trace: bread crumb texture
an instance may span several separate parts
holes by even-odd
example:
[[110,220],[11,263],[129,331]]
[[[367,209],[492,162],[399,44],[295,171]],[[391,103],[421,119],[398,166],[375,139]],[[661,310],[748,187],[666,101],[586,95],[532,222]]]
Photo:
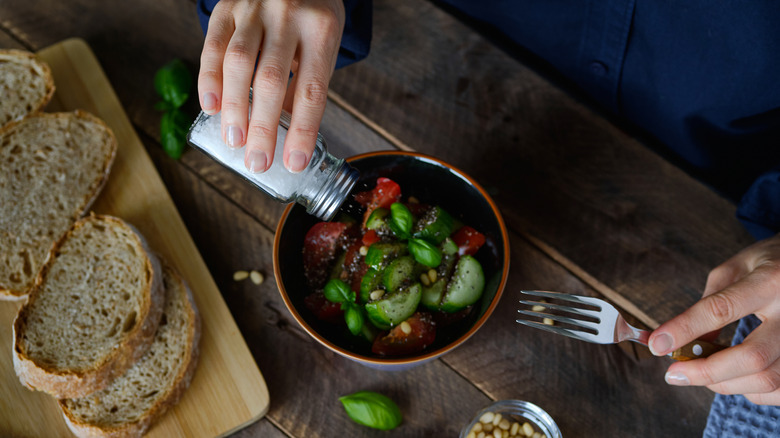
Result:
[[[4,206],[0,218],[0,290],[11,291],[11,295],[21,295],[29,288],[43,263],[53,242],[59,239],[83,212],[102,186],[111,163],[116,146],[113,135],[103,123],[84,113],[57,113],[31,117],[0,132],[0,205]],[[4,92],[0,92],[0,96],[9,96]]]
[[35,300],[31,304],[23,338],[24,350],[36,363],[57,369],[88,370],[105,358],[139,322],[146,297],[143,291],[148,289],[149,279],[145,256],[140,242],[129,227],[98,221],[85,221],[81,227],[75,228],[69,238],[64,240],[40,287]]
[[43,66],[31,56],[22,56],[18,53],[0,53],[0,103],[0,127],[12,121],[18,120],[37,110],[41,100],[47,93],[47,77]]
[[77,424],[88,424],[106,430],[142,420],[149,419],[150,415],[161,415],[159,407],[165,402],[174,403],[178,400],[168,400],[172,393],[184,391],[176,385],[188,386],[193,374],[187,372],[189,368],[194,367],[199,331],[199,322],[196,309],[182,280],[168,267],[164,267],[165,301],[163,315],[150,350],[131,368],[123,375],[117,378],[107,387],[82,398],[61,400],[62,407],[70,415],[70,420]]

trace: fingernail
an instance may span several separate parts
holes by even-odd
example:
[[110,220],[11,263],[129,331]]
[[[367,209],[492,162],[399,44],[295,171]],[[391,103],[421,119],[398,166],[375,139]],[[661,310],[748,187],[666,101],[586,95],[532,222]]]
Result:
[[665,380],[669,385],[680,386],[686,386],[690,385],[689,379],[685,375],[678,372],[667,372],[665,375]]
[[227,145],[232,148],[237,148],[243,146],[243,135],[241,129],[235,126],[230,125],[232,126],[228,126],[226,134]]
[[267,156],[264,152],[260,151],[251,151],[249,158],[249,166],[248,168],[251,172],[256,173],[265,172],[267,165]]
[[288,160],[288,169],[290,172],[297,173],[301,172],[306,166],[306,156],[303,152],[299,151],[294,151],[289,154]]
[[210,92],[204,94],[202,99],[203,103],[203,110],[208,113],[213,112],[216,108],[217,102],[216,95]]
[[653,339],[649,346],[652,353],[657,356],[662,356],[668,354],[672,348],[673,340],[670,335],[663,333]]

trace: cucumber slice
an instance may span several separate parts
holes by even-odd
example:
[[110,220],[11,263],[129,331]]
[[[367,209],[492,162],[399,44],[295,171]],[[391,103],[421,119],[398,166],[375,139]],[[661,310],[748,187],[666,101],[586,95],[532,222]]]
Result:
[[414,237],[424,239],[436,245],[442,243],[453,231],[453,220],[452,216],[439,206],[434,206],[425,212],[425,213],[418,221],[415,227]]
[[438,280],[429,286],[422,286],[421,300],[420,304],[428,309],[433,311],[440,310],[440,305],[446,288],[447,282],[444,278]]
[[416,262],[412,256],[407,255],[396,258],[396,259],[389,263],[383,274],[383,283],[387,290],[391,292],[401,288],[404,284],[408,284],[417,280],[413,276],[415,272]]
[[399,242],[377,242],[370,246],[365,258],[365,263],[370,267],[378,269],[383,269],[392,260],[399,256],[405,255],[408,250],[406,244]]
[[367,220],[366,224],[366,228],[370,230],[378,230],[387,228],[387,222],[386,218],[390,212],[389,210],[384,208],[379,207],[374,209]]
[[441,303],[441,309],[447,312],[453,313],[475,303],[481,296],[484,289],[485,280],[483,270],[479,262],[474,257],[467,255],[463,255],[458,261]]
[[401,323],[412,315],[416,310],[421,298],[421,287],[419,283],[415,283],[409,287],[385,294],[381,299],[370,302],[365,305],[365,308],[370,321],[377,327],[384,330]]
[[458,251],[458,247],[456,243],[452,239],[448,237],[442,243],[440,247],[441,251],[442,251],[443,255],[455,255]]
[[360,288],[360,299],[361,303],[366,303],[371,300],[369,298],[370,293],[377,289],[382,285],[383,271],[375,268],[369,268],[362,278]]

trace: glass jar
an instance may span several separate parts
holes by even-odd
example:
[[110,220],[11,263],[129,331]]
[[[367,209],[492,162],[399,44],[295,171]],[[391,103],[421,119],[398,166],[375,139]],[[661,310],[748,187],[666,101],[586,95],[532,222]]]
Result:
[[[533,403],[519,400],[499,400],[479,411],[472,419],[461,431],[459,438],[467,438],[474,427],[486,413],[501,414],[502,418],[507,420],[511,423],[516,422],[521,425],[527,422],[531,425],[534,431],[547,438],[562,438],[562,435],[556,423],[548,413]],[[485,433],[486,436],[491,437],[491,434]]]
[[336,158],[328,152],[324,138],[318,133],[315,148],[308,166],[299,173],[289,172],[283,164],[283,146],[292,116],[283,110],[278,128],[276,146],[273,163],[267,171],[262,173],[254,173],[248,170],[244,163],[245,148],[229,148],[222,139],[221,130],[221,113],[211,115],[201,112],[187,134],[187,140],[190,145],[205,153],[219,163],[238,174],[273,198],[284,203],[296,202],[304,206],[307,212],[325,221],[332,219],[358,180],[359,173],[343,159]]

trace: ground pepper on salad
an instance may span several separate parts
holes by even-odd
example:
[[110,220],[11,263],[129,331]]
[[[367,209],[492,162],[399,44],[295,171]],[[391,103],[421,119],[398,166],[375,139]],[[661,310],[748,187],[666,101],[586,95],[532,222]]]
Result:
[[335,221],[315,223],[306,234],[302,251],[305,277],[308,285],[313,291],[304,300],[305,306],[319,319],[328,323],[345,325],[353,335],[371,343],[371,352],[382,356],[396,356],[414,354],[422,351],[435,341],[437,329],[459,321],[467,316],[484,291],[485,279],[482,267],[474,256],[486,242],[483,234],[458,220],[440,206],[433,204],[425,204],[412,197],[402,198],[401,187],[391,179],[380,177],[373,189],[355,194],[355,199],[365,210],[361,219],[342,213]]

